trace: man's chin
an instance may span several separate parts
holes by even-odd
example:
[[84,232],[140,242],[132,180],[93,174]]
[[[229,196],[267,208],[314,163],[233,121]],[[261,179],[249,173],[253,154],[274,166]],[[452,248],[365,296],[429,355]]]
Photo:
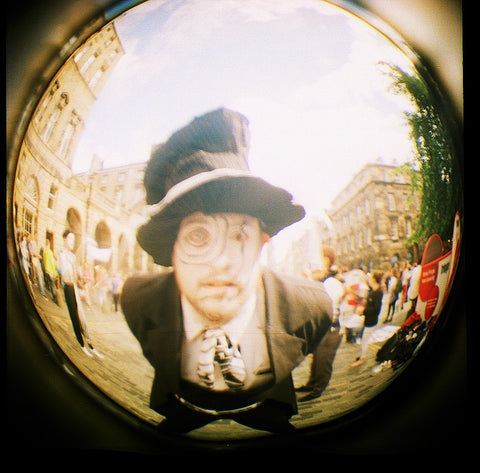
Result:
[[212,322],[223,324],[227,322],[233,318],[237,315],[242,304],[238,303],[230,303],[227,301],[214,300],[216,301],[203,302],[198,306],[197,310],[207,319]]

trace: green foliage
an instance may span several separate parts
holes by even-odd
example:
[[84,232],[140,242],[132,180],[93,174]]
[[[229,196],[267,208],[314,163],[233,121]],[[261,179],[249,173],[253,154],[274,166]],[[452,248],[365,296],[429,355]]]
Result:
[[462,210],[462,185],[458,161],[451,133],[441,112],[441,108],[434,94],[422,78],[408,74],[398,67],[383,63],[384,71],[392,78],[392,86],[395,93],[407,95],[415,107],[415,112],[405,112],[411,131],[410,137],[415,144],[416,154],[411,161],[402,167],[402,172],[408,173],[412,180],[411,193],[419,193],[421,197],[421,204],[420,213],[414,234],[409,238],[409,243],[424,243],[432,234],[436,233],[445,241],[451,238],[455,213]]

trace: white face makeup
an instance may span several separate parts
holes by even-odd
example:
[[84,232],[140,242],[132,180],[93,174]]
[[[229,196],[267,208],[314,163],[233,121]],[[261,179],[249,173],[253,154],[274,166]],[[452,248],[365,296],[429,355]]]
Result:
[[221,325],[235,316],[254,290],[257,280],[259,258],[264,241],[264,235],[261,229],[259,220],[248,215],[232,213],[222,213],[207,215],[198,212],[186,217],[181,224],[173,252],[173,261],[177,282],[182,293],[202,316]]

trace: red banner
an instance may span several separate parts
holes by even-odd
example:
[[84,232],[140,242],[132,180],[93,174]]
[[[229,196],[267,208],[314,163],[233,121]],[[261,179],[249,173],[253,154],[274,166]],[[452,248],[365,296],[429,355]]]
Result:
[[429,320],[430,318],[439,314],[445,303],[455,274],[459,254],[461,233],[460,230],[460,217],[458,212],[455,217],[454,227],[452,241],[452,248],[444,254],[443,243],[438,235],[432,235],[428,241],[423,254],[421,266],[421,272],[419,288],[419,295],[416,307],[416,312],[425,320]]

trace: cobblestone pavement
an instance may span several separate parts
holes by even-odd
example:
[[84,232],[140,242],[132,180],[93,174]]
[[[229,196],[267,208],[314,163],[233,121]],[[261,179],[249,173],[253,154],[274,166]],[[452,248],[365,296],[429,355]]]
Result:
[[[155,424],[162,420],[162,416],[148,408],[150,387],[153,379],[153,369],[143,356],[138,341],[131,333],[121,312],[86,307],[85,313],[87,318],[89,331],[95,347],[105,355],[104,359],[88,357],[81,349],[75,338],[70,320],[64,300],[60,299],[60,307],[34,290],[33,296],[41,318],[58,345],[76,367],[93,383],[112,399],[129,411],[148,423]],[[380,342],[370,344],[365,364],[357,368],[350,368],[351,364],[360,351],[360,345],[348,343],[343,339],[336,355],[332,377],[329,385],[320,398],[298,404],[299,413],[290,420],[298,429],[317,425],[339,417],[358,408],[385,388],[399,374],[391,369],[385,369],[375,374],[372,369],[375,365],[375,352],[381,346]],[[190,438],[204,440],[221,440],[248,439],[270,434],[245,427],[231,420],[222,419],[187,434]],[[296,369],[293,374],[295,386],[299,386],[307,382],[311,360],[308,356]],[[383,315],[380,316],[379,331],[392,332],[405,318],[405,311],[397,311],[391,325],[387,326],[382,325]]]

